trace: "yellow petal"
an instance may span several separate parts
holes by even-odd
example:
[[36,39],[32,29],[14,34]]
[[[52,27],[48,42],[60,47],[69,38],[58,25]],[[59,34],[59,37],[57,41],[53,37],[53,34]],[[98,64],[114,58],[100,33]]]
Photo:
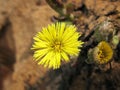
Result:
[[50,52],[46,54],[46,55],[41,59],[42,60],[37,63],[45,66],[47,66],[48,65],[50,60],[52,56],[52,52]]
[[68,55],[64,52],[62,50],[61,55],[64,61],[65,60],[67,63],[69,60],[69,59]]
[[38,60],[44,56],[48,53],[48,49],[43,49],[41,50],[37,50],[34,54],[33,56],[35,60]]

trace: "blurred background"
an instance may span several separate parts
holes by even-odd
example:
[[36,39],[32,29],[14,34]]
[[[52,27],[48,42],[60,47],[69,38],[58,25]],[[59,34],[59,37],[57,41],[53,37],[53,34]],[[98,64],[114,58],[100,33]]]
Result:
[[[30,49],[32,45],[33,41],[33,37],[37,32],[41,30],[41,27],[47,26],[49,24],[56,21],[66,20],[66,18],[67,14],[71,21],[78,26],[78,31],[84,32],[85,30],[85,36],[89,35],[90,31],[94,28],[94,26],[106,20],[108,17],[112,19],[116,23],[113,25],[116,25],[118,29],[118,35],[120,38],[120,1],[118,0],[54,0],[55,2],[53,4],[53,8],[51,8],[52,4],[48,3],[45,2],[51,0],[0,0],[0,90],[120,90],[120,64],[115,62],[112,62],[113,69],[114,69],[111,73],[101,72],[97,69],[92,69],[92,72],[88,69],[94,67],[87,65],[86,67],[85,63],[80,64],[78,68],[75,63],[77,61],[76,57],[73,63],[72,61],[72,64],[67,65],[61,69],[57,70],[49,70],[46,68],[41,67],[43,66],[38,66],[33,60],[33,53]],[[64,6],[66,11],[62,10],[64,15],[60,16],[60,14],[53,9],[54,5],[58,5],[58,7]],[[119,44],[116,51],[117,56],[116,59],[118,63],[120,60],[120,44]],[[109,66],[108,65],[104,68],[106,72],[106,70]],[[68,5],[70,2],[71,6]]]

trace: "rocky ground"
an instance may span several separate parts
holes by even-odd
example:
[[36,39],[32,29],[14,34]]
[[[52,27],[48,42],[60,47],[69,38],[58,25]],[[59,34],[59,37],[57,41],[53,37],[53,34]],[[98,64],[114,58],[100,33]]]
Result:
[[[116,54],[112,63],[112,70],[109,70],[109,65],[104,66],[106,67],[101,67],[102,71],[92,65],[88,65],[84,62],[80,62],[78,57],[74,58],[74,62],[62,66],[62,68],[58,70],[49,70],[46,68],[41,67],[43,66],[39,66],[34,62],[32,57],[33,53],[30,49],[32,44],[32,38],[36,33],[37,32],[41,30],[41,27],[47,26],[49,24],[53,22],[51,21],[55,21],[57,20],[53,18],[53,16],[58,17],[57,21],[58,20],[60,20],[57,12],[54,11],[45,1],[46,0],[13,0],[15,1],[9,0],[0,0],[0,90],[120,90],[120,51],[119,53],[120,47],[120,42],[118,45],[116,51],[115,49]],[[118,31],[117,35],[118,35],[120,39],[120,1],[118,0],[66,0],[65,5],[67,5],[67,3],[73,3],[73,6],[71,10],[68,9],[68,12],[74,15],[75,19],[74,17],[73,23],[78,27],[78,31],[80,31],[85,34],[84,38],[82,39],[88,42],[92,42],[85,38],[86,37],[87,37],[94,28],[95,26],[104,21],[108,19],[112,20],[112,24],[116,27]],[[59,1],[62,5],[64,0],[56,0]],[[87,54],[84,52],[83,51],[82,55]],[[82,50],[86,50],[85,46]]]

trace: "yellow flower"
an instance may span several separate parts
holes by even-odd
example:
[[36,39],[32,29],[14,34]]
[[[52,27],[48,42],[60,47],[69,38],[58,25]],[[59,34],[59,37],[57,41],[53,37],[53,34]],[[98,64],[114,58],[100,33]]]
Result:
[[102,41],[97,45],[99,46],[95,47],[93,54],[95,56],[93,56],[96,63],[99,64],[105,64],[111,61],[113,55],[113,51],[109,44],[107,42],[103,41]]
[[73,25],[66,25],[68,24],[61,22],[63,23],[57,22],[59,23],[52,24],[45,28],[42,28],[42,31],[37,33],[37,34],[34,38],[34,42],[33,47],[34,53],[33,57],[38,63],[39,64],[44,65],[42,66],[47,67],[55,69],[59,68],[61,64],[61,61],[66,61],[66,62],[70,61],[69,58],[69,56],[73,56],[78,55],[79,51],[80,51],[79,47],[82,47],[83,42],[82,41],[78,41],[78,39],[80,35],[77,31],[76,33],[76,27]]

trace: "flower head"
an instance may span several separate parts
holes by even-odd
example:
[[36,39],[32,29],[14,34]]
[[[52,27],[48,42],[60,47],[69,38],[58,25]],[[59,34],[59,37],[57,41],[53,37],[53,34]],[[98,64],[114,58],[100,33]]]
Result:
[[108,63],[111,59],[113,55],[113,51],[109,44],[107,42],[103,41],[102,41],[97,45],[99,46],[95,47],[93,54],[95,56],[93,56],[96,63],[99,64],[104,64]]
[[52,68],[55,69],[59,68],[61,64],[61,61],[65,61],[67,62],[71,60],[69,60],[69,56],[79,55],[78,54],[80,50],[80,49],[77,48],[80,47],[81,47],[83,43],[82,41],[78,41],[78,39],[80,35],[77,31],[76,33],[76,27],[73,25],[67,25],[66,23],[62,23],[58,22],[59,23],[52,24],[45,28],[42,28],[42,31],[37,33],[37,34],[34,38],[34,42],[32,50],[33,48],[34,52],[34,56],[33,56],[36,61],[38,61],[38,64],[40,64],[46,67]]

